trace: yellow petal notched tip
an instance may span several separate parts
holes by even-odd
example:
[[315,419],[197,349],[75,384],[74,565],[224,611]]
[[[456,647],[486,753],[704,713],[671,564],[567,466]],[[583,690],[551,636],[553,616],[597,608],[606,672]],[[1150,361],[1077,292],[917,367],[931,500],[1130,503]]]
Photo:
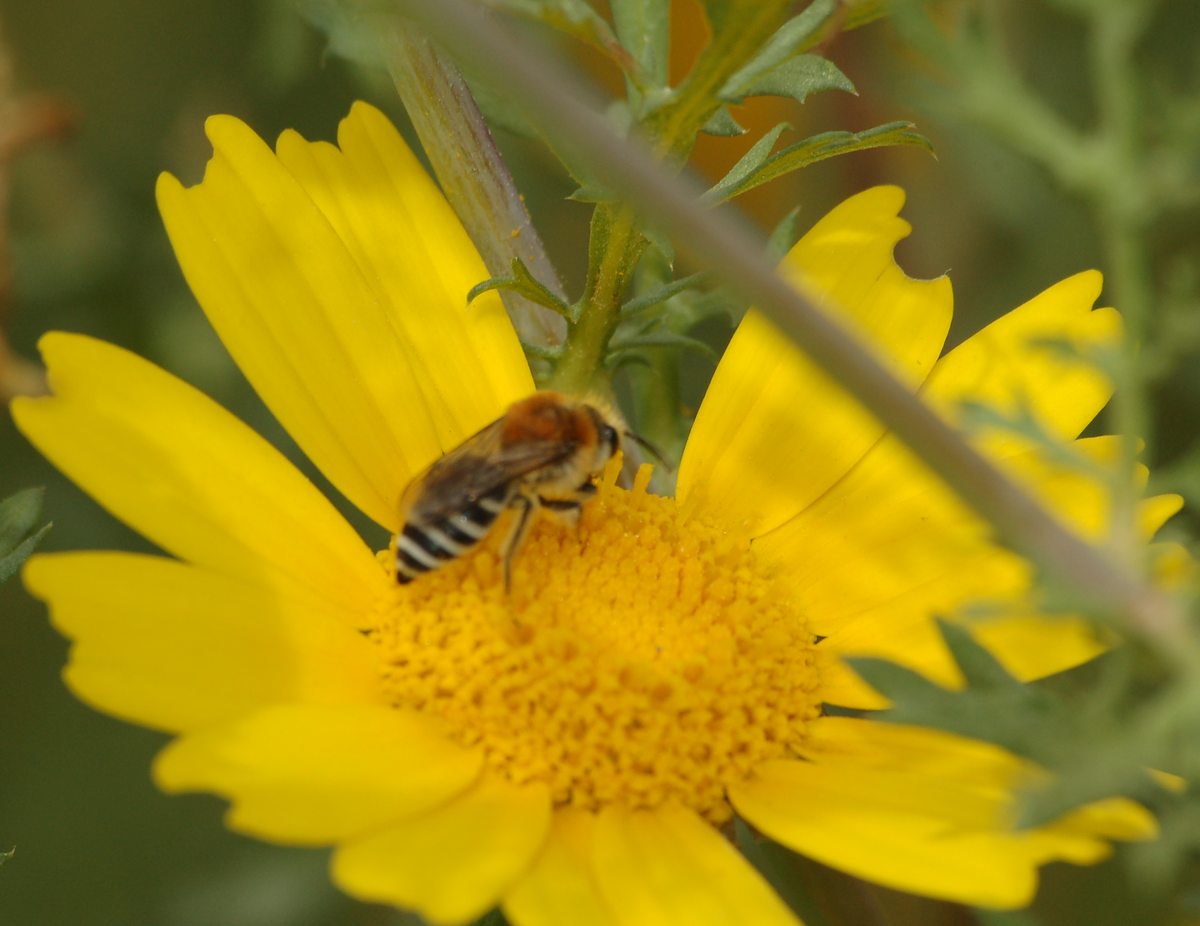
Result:
[[[787,521],[832,488],[883,435],[883,427],[816,366],[755,309],[742,322],[715,373],[698,414],[680,465],[677,493],[686,512],[719,517],[757,538]],[[898,187],[878,187],[852,197],[834,209],[805,234],[780,264],[780,272],[805,287],[835,319],[859,336],[899,378],[915,391],[924,382],[942,349],[952,313],[952,291],[947,277],[924,282],[908,277],[894,260],[894,247],[912,228],[897,215],[905,196]]]

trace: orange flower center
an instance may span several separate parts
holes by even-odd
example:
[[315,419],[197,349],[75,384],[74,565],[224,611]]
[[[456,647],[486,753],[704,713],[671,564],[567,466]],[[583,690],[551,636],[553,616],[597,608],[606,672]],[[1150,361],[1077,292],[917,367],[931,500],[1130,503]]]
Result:
[[442,717],[459,743],[482,748],[490,765],[515,782],[544,781],[558,803],[594,810],[609,804],[649,809],[673,798],[719,823],[731,816],[724,790],[766,760],[795,754],[820,706],[813,636],[791,596],[752,553],[748,542],[703,519],[682,519],[673,499],[647,495],[648,467],[631,492],[613,486],[614,469],[586,508],[578,530],[543,518],[515,559],[511,593],[505,594],[498,551],[506,523],[469,555],[396,590],[371,636],[383,650],[386,686],[395,704]]

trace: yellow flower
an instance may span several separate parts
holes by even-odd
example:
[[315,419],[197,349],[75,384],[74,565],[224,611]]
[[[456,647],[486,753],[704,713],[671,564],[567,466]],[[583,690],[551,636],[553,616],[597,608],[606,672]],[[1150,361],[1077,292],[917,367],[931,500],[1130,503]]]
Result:
[[[396,586],[375,555],[398,525],[398,498],[413,475],[534,388],[520,346],[494,293],[466,306],[465,293],[488,274],[459,223],[384,116],[359,103],[339,128],[339,148],[284,133],[274,154],[244,124],[225,116],[207,123],[215,153],[198,187],[162,177],[158,202],[187,280],[234,359],[290,435],[335,488],[383,528],[364,542],[320,492],[263,439],[192,388],[126,351],[79,335],[49,334],[42,343],[55,394],[13,404],[18,426],[59,468],[168,556],[93,551],[36,557],[25,578],[74,645],[65,679],[80,698],[109,713],[177,735],[155,762],[154,777],[167,791],[211,790],[230,799],[229,826],[278,843],[334,846],[333,877],[349,894],[416,909],[435,922],[463,923],[499,904],[514,924],[794,923],[792,915],[719,830],[736,813],[781,844],[854,874],[898,889],[998,908],[1028,903],[1042,862],[1093,863],[1111,851],[1107,840],[1150,837],[1154,821],[1133,802],[1108,799],[1034,830],[1013,830],[1016,794],[1045,773],[999,748],[939,732],[823,713],[822,705],[875,708],[881,700],[845,666],[846,655],[887,656],[952,685],[958,680],[931,617],[983,598],[995,606],[976,632],[1014,674],[1031,679],[1087,660],[1102,648],[1083,620],[1044,620],[1029,609],[1029,566],[989,543],[988,532],[908,452],[752,311],[740,327],[712,382],[682,460],[677,500],[604,484],[577,531],[541,522],[516,559],[511,596],[504,593],[495,535],[475,552],[406,586]],[[782,265],[820,289],[903,380],[952,420],[964,399],[1033,412],[1047,431],[1072,442],[1107,400],[1110,387],[1080,357],[1119,334],[1115,312],[1093,309],[1100,276],[1086,272],[1056,285],[939,359],[952,310],[949,280],[911,281],[891,254],[910,227],[897,216],[904,195],[890,186],[852,197],[815,225]],[[1108,506],[1102,485],[1008,433],[987,434],[976,443],[1087,536],[1103,532]],[[1144,503],[1147,537],[1178,505],[1170,497]],[[1107,439],[1074,444],[1097,460],[1112,452]],[[1078,356],[1046,345],[1050,339],[1079,345]]]

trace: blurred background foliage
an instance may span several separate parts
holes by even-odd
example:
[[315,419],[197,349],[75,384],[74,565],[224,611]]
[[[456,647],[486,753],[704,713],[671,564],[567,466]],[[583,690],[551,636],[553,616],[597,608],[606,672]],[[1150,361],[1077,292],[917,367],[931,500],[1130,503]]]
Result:
[[[332,51],[319,4],[271,0],[200,0],[184,5],[144,0],[94,0],[69,6],[0,0],[0,135],[11,130],[24,106],[35,106],[45,121],[17,150],[4,152],[0,181],[0,323],[17,358],[35,360],[37,336],[50,328],[87,332],[139,352],[196,385],[275,441],[312,474],[225,355],[184,285],[154,207],[153,185],[162,169],[195,183],[209,154],[202,121],[212,112],[236,113],[267,139],[292,126],[310,138],[332,138],[352,99],[368,98],[408,129],[389,79]],[[94,926],[315,926],[406,922],[392,911],[355,904],[334,891],[324,873],[325,854],[268,847],[230,834],[219,825],[220,802],[210,797],[165,798],[152,787],[147,768],[164,737],[95,714],[69,696],[59,679],[67,647],[15,580],[0,586],[0,923]],[[791,123],[782,143],[829,130],[857,131],[896,120],[912,121],[934,147],[936,160],[918,146],[872,150],[818,164],[750,192],[737,202],[767,231],[798,206],[800,231],[843,197],[876,183],[899,183],[910,193],[905,215],[916,229],[897,254],[912,276],[953,275],[957,304],[952,343],[1069,273],[1106,264],[1104,230],[1084,198],[971,107],[952,57],[922,41],[899,14],[837,37],[822,50],[858,88],[808,99],[758,98],[731,109],[745,137],[702,136],[693,154],[694,167],[714,183],[773,125]],[[1196,190],[1182,181],[1170,201],[1151,214],[1140,231],[1149,263],[1146,364],[1151,428],[1147,456],[1161,488],[1185,492],[1200,511],[1200,261]],[[890,922],[1000,926],[1154,922],[1180,900],[1179,853],[1157,878],[1119,859],[1094,869],[1051,867],[1035,909],[1018,915],[986,915],[874,891]],[[1087,127],[1099,109],[1080,10],[1101,0],[987,3],[982,25],[1014,71],[1065,124]],[[1200,136],[1200,6],[1193,0],[1134,3],[1150,17],[1137,47],[1139,131],[1149,150],[1196,151]],[[569,294],[580,292],[586,266],[588,205],[565,199],[576,186],[539,143],[498,128],[496,137]],[[33,486],[46,486],[42,520],[55,523],[44,549],[145,548],[145,543],[120,526],[35,454],[0,415],[0,499]],[[673,3],[671,74],[682,75],[708,37],[696,0]],[[547,54],[568,58],[615,94],[622,78],[602,54],[536,29]],[[953,37],[966,3],[898,4]],[[711,356],[687,353],[684,400],[697,404],[713,365]],[[712,315],[690,333],[719,352],[732,332],[732,319]],[[1184,515],[1167,530],[1186,538],[1195,515]],[[1158,172],[1169,181],[1178,167],[1165,157]]]

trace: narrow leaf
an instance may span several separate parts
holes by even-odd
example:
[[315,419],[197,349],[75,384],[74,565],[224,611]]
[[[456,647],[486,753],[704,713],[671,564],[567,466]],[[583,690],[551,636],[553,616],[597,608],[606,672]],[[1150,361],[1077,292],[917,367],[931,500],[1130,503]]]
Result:
[[767,242],[767,251],[770,256],[778,260],[782,259],[798,241],[800,236],[798,220],[801,208],[797,206],[790,210],[777,224],[768,237]]
[[713,273],[702,271],[671,282],[627,301],[621,308],[621,316],[628,318],[633,317],[656,306],[660,305],[672,297],[686,290],[698,288],[707,284],[713,280]]
[[803,11],[784,24],[743,67],[732,75],[721,89],[719,95],[724,98],[742,93],[764,74],[781,64],[789,58],[816,45],[831,23],[838,8],[837,0],[816,0]]
[[611,344],[610,354],[646,348],[677,348],[691,350],[701,353],[715,360],[717,356],[713,348],[703,341],[673,332],[664,331],[654,333],[635,336],[619,342],[615,339]]
[[610,6],[618,40],[636,63],[646,86],[665,87],[668,81],[670,0],[611,0]]
[[[726,201],[774,179],[817,162],[852,152],[887,146],[916,146],[933,153],[932,145],[924,136],[916,132],[911,122],[893,122],[855,133],[839,131],[823,133],[809,138],[776,152],[753,169],[739,171],[740,161],[730,173],[705,194],[705,202],[715,204]],[[736,170],[741,176],[733,177]]]
[[36,525],[41,513],[44,490],[38,487],[20,491],[12,495],[0,503],[0,554],[6,553],[14,548]]
[[473,287],[466,296],[468,304],[484,292],[495,290],[500,290],[516,292],[533,302],[550,309],[567,319],[572,319],[571,308],[561,299],[534,277],[519,258],[513,258],[510,265],[510,276],[489,278]]
[[35,533],[20,543],[8,553],[0,557],[0,584],[4,583],[15,574],[34,551],[41,539],[49,530],[52,525],[46,524]]
[[726,193],[726,191],[737,188],[763,168],[780,136],[784,130],[791,128],[789,123],[781,122],[763,135],[729,171],[716,185],[704,194],[704,200],[715,204],[731,198],[737,193]]
[[613,61],[627,73],[632,73],[636,68],[634,59],[618,39],[607,21],[585,0],[486,0],[486,5],[498,11],[541,23],[567,35],[597,50]]

